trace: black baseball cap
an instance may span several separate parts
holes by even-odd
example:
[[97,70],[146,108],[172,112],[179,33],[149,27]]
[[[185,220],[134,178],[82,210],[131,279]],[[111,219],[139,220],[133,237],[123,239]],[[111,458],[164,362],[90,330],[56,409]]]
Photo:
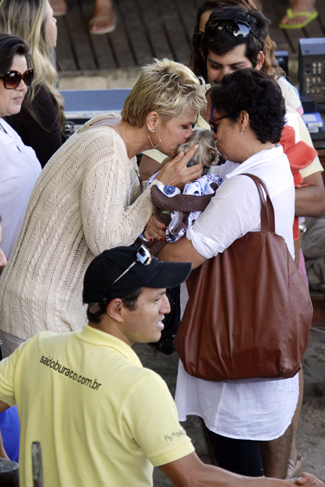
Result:
[[143,245],[138,248],[134,246],[126,247],[119,247],[104,251],[92,261],[86,271],[84,279],[83,302],[94,305],[98,303],[99,306],[92,306],[91,312],[95,312],[100,310],[104,310],[108,303],[115,298],[123,298],[129,295],[141,287],[156,288],[172,288],[177,286],[184,282],[191,272],[191,263],[163,262],[152,256],[147,248]]

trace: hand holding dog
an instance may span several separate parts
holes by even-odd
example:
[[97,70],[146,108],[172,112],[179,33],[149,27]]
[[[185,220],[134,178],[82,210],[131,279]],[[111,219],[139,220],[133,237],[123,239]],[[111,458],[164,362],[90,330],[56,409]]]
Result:
[[162,241],[165,240],[166,234],[166,228],[162,222],[158,220],[156,216],[153,214],[150,218],[146,226],[144,233],[145,238],[150,241],[152,242],[153,240],[154,239]]
[[198,149],[198,144],[195,144],[184,156],[184,152],[179,153],[174,159],[166,163],[162,169],[159,172],[156,177],[162,184],[175,186],[181,189],[187,184],[197,179],[201,176],[203,169],[203,165],[199,164],[189,167],[186,166]]

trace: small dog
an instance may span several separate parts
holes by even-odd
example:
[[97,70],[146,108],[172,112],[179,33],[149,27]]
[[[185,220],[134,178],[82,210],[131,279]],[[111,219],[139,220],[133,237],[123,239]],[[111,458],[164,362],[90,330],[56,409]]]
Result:
[[217,164],[219,160],[219,153],[216,147],[215,141],[212,134],[209,130],[205,130],[200,128],[195,128],[193,132],[192,136],[183,144],[179,146],[177,153],[184,151],[184,153],[187,153],[189,149],[196,144],[200,144],[198,148],[192,159],[188,162],[187,166],[190,167],[196,164],[201,163],[203,164],[204,168],[208,168],[212,166]]
[[[194,193],[180,194],[180,190],[171,186],[163,186],[169,195],[164,194],[163,189],[154,184],[151,188],[151,199],[154,204],[156,216],[167,228],[171,222],[172,216],[174,217],[174,226],[170,231],[167,229],[168,236],[167,241],[171,243],[185,234],[189,219],[192,213],[197,217],[199,212],[203,211],[217,190],[220,178],[215,174],[206,174],[214,171],[210,167],[217,165],[219,158],[219,153],[216,147],[214,138],[211,132],[207,130],[196,128],[190,138],[178,148],[178,153],[182,152],[187,153],[194,144],[200,144],[192,159],[188,162],[187,166],[190,167],[201,162],[204,166],[203,175],[194,184],[204,178],[204,192],[202,187],[194,191]],[[154,242],[148,242],[142,234],[135,243],[135,245],[145,244],[153,255],[157,255],[161,249],[167,242],[155,240]],[[190,219],[192,225],[195,220]],[[210,189],[206,192],[208,186]],[[180,232],[179,236],[175,235]]]

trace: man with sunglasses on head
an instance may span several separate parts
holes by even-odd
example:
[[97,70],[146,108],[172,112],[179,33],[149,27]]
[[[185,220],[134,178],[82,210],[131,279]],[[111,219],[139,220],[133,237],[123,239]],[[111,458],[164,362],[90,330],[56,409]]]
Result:
[[[60,334],[42,332],[23,344],[9,357],[0,363],[0,411],[4,410],[16,403],[21,420],[20,487],[32,485],[32,468],[30,460],[31,441],[41,441],[43,460],[44,482],[47,487],[152,486],[153,465],[159,467],[175,486],[258,487],[289,487],[293,482],[270,479],[253,479],[235,475],[210,465],[203,464],[196,455],[192,444],[178,421],[176,407],[164,381],[154,372],[143,367],[132,348],[132,344],[158,341],[163,328],[162,319],[171,309],[165,293],[167,287],[177,286],[187,278],[191,269],[190,263],[164,263],[152,257],[146,247],[121,247],[105,251],[94,259],[87,269],[84,281],[83,300],[88,306],[89,323],[77,332]],[[320,487],[324,484],[311,475],[304,474],[295,484]],[[5,455],[0,441],[0,455]]]

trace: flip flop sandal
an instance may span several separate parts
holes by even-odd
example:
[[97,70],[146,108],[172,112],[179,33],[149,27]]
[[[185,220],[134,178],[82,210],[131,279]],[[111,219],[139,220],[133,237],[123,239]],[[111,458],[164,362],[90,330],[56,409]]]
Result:
[[294,18],[299,17],[306,17],[306,20],[303,22],[295,24],[283,23],[279,23],[278,26],[279,28],[284,29],[290,30],[299,29],[306,27],[307,25],[318,17],[318,11],[313,12],[303,11],[298,12],[294,14],[293,15],[292,10],[290,7],[286,12],[289,21]]
[[290,479],[295,477],[297,476],[297,472],[301,469],[302,465],[302,458],[298,453],[297,458],[295,463],[291,460],[288,461],[286,476],[286,479]]
[[116,26],[116,19],[115,14],[108,14],[106,15],[96,16],[89,21],[89,33],[93,35],[100,35],[107,34],[115,30]]

